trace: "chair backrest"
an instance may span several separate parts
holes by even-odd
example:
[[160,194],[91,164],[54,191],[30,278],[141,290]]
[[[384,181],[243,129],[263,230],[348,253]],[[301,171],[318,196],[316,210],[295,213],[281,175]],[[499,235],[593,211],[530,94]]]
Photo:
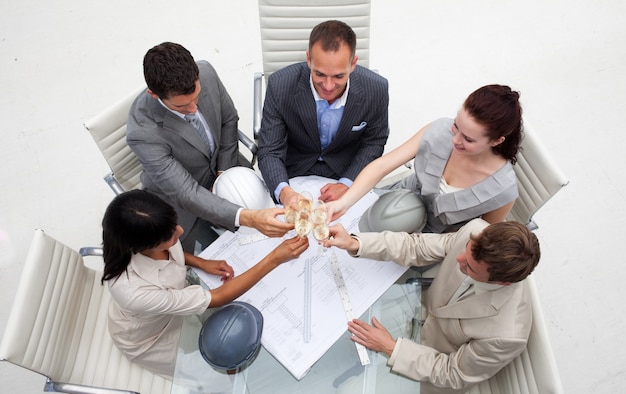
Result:
[[346,23],[354,30],[357,37],[357,53],[359,65],[369,68],[370,24],[370,0],[258,0],[263,64],[263,73],[255,73],[253,85],[253,136],[256,141],[261,126],[263,99],[263,80],[265,84],[272,73],[288,65],[306,60],[306,54],[310,32],[316,25],[324,21],[332,19],[340,20]]
[[306,60],[305,52],[308,48],[308,41],[311,30],[316,25],[326,20],[335,19],[345,22],[354,30],[357,36],[357,49],[358,63],[365,67],[369,67],[370,7],[370,0],[259,0],[259,11],[263,61],[263,69],[266,80],[272,72],[294,63]]
[[533,320],[526,349],[510,363],[489,379],[471,388],[467,394],[494,394],[505,393],[510,394],[543,393],[559,394],[563,393],[563,387],[551,346],[537,290],[533,276],[530,276],[525,280],[531,303]]
[[85,128],[89,131],[113,173],[104,178],[117,195],[123,191],[142,188],[140,177],[142,170],[141,163],[126,142],[126,127],[129,110],[134,100],[145,87],[132,92],[128,95],[105,110],[101,113],[84,124]]
[[535,131],[525,121],[524,126],[525,133],[521,151],[518,155],[518,160],[514,168],[518,182],[519,196],[507,218],[509,220],[514,220],[525,224],[532,229],[538,228],[533,221],[533,215],[555,194],[569,182],[553,161],[548,152],[539,139]]
[[0,348],[0,358],[45,376],[56,382],[149,393],[170,393],[171,382],[127,360],[113,344],[107,329],[107,313],[110,296],[107,287],[100,284],[101,273],[86,267],[79,253],[47,235],[42,230],[37,230],[32,241]]

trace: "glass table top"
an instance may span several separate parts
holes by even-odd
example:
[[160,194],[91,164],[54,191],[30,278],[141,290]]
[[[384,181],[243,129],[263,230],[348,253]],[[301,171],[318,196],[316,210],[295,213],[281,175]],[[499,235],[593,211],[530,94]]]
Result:
[[[390,368],[386,366],[387,356],[373,351],[368,351],[370,364],[364,367],[360,363],[355,346],[347,330],[315,364],[301,380],[296,379],[262,347],[255,360],[244,370],[231,374],[215,371],[202,358],[198,350],[198,338],[203,318],[207,318],[210,311],[201,316],[187,316],[184,320],[180,341],[172,394],[211,393],[211,392],[252,394],[261,393],[283,394],[306,393],[388,393],[391,386],[394,393],[419,393],[419,383],[390,372]],[[407,337],[419,342],[420,334],[419,319],[421,307],[421,287],[416,283],[406,283],[406,274],[387,290],[360,318],[370,324],[374,316],[388,329],[394,338]]]

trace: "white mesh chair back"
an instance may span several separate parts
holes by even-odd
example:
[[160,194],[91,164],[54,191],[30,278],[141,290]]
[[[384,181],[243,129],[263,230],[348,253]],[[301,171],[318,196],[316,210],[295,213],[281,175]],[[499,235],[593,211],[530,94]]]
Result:
[[145,87],[142,87],[114,104],[84,124],[85,128],[89,131],[109,166],[112,172],[104,178],[111,188],[118,194],[124,191],[142,188],[140,177],[142,170],[141,163],[126,142],[126,127],[129,110],[134,100]]
[[357,48],[358,64],[365,67],[369,67],[370,26],[370,0],[259,0],[259,11],[263,61],[263,69],[266,80],[271,73],[288,65],[306,60],[305,52],[308,48],[308,41],[311,30],[316,25],[324,21],[331,19],[341,20],[350,26],[355,32],[357,36]]
[[522,142],[522,150],[518,155],[518,160],[514,168],[518,182],[519,196],[507,218],[525,224],[534,229],[536,226],[533,221],[533,215],[555,194],[569,182],[550,157],[549,153],[538,138],[534,130],[525,121],[524,126],[525,136]]
[[467,394],[498,394],[502,393],[513,394],[542,393],[563,394],[562,384],[550,342],[534,278],[530,276],[526,281],[527,290],[530,294],[533,316],[531,330],[526,349],[509,364],[502,369],[494,376],[469,390]]
[[32,241],[0,348],[0,358],[27,369],[38,373],[62,385],[82,385],[93,391],[81,390],[66,392],[98,392],[92,387],[116,389],[149,394],[170,393],[172,382],[128,361],[113,344],[107,329],[107,313],[110,295],[107,287],[100,284],[101,273],[86,267],[79,253],[47,235],[42,230],[37,230]]

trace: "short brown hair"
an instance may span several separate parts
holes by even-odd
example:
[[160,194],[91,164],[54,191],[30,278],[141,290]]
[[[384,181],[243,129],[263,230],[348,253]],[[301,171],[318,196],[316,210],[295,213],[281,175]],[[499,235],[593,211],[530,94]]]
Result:
[[316,25],[310,33],[309,42],[309,52],[315,43],[320,42],[321,45],[324,52],[336,52],[340,47],[342,43],[345,43],[349,48],[351,52],[351,58],[354,58],[356,51],[356,35],[352,28],[342,21],[334,20],[329,20]]
[[521,223],[509,221],[491,224],[478,235],[470,237],[472,241],[471,249],[472,257],[479,262],[489,264],[489,281],[496,282],[518,282],[530,275],[539,262],[540,256],[540,248],[537,236]]
[[196,88],[196,82],[199,78],[199,69],[190,52],[185,48],[179,44],[168,42],[164,42],[150,49],[146,54],[143,61],[144,77],[148,88],[161,99],[167,99],[173,96],[182,95],[186,95],[194,93]]

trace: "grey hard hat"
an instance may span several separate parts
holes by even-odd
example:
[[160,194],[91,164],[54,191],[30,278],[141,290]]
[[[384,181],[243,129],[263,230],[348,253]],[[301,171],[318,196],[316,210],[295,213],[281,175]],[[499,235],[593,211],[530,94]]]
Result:
[[369,208],[365,212],[362,216],[359,223],[359,230],[362,232],[381,232],[387,230],[397,232],[403,232],[414,233],[421,232],[425,226],[427,221],[427,212],[423,202],[418,194],[409,190],[392,190],[384,194]]
[[209,365],[218,370],[231,370],[245,367],[254,360],[260,348],[263,325],[263,316],[257,308],[247,303],[235,301],[222,307],[215,312],[203,323],[199,338],[199,349],[202,356]]

